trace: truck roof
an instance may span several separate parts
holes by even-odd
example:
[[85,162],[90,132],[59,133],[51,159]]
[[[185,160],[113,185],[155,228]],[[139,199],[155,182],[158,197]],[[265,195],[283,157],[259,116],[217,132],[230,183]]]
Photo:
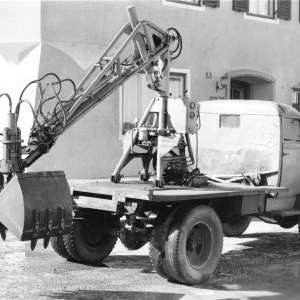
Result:
[[288,105],[281,103],[271,101],[257,100],[213,100],[207,101],[199,102],[200,106],[200,112],[215,114],[230,114],[253,115],[261,115],[284,116],[289,117],[300,118],[300,113],[295,109]]

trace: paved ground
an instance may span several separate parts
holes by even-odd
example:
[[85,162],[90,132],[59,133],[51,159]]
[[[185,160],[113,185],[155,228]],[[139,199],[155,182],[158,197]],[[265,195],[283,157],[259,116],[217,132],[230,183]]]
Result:
[[6,242],[0,242],[0,299],[146,299],[176,300],[201,299],[209,300],[214,299],[241,299],[245,300],[258,299],[268,300],[279,299],[300,299],[300,240],[296,228],[285,230],[273,225],[269,225],[261,222],[252,222],[245,234],[240,238],[225,238],[223,253],[220,263],[215,273],[207,284],[196,286],[187,286],[168,282],[157,275],[148,259],[148,245],[138,251],[130,252],[125,250],[122,245],[118,243],[112,254],[98,267],[87,266],[66,261],[55,254],[51,248],[44,250],[40,240],[35,251],[31,252],[28,244],[18,242],[10,233]]

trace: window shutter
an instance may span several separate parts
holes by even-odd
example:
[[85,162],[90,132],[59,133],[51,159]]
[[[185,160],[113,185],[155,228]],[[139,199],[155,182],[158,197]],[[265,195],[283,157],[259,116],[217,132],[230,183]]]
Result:
[[204,0],[203,3],[205,6],[218,7],[220,7],[220,0]]
[[291,20],[291,0],[278,0],[278,12],[277,17],[280,19],[287,20]]
[[234,11],[243,12],[249,12],[249,1],[247,0],[233,0],[233,9]]

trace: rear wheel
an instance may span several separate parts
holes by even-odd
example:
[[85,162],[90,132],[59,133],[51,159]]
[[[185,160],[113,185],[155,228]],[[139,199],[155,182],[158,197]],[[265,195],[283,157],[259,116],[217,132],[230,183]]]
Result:
[[67,249],[70,255],[77,260],[84,262],[84,263],[95,264],[99,263],[109,255],[113,249],[117,241],[117,237],[107,234],[103,232],[108,220],[112,216],[108,213],[104,212],[99,212],[97,217],[100,218],[100,222],[96,224],[90,223],[82,223],[76,222],[72,224],[71,232],[69,236],[64,237],[64,241]]
[[234,218],[226,223],[223,223],[222,226],[223,230],[223,234],[227,237],[237,237],[244,233],[249,226],[251,222],[252,218],[247,216],[241,216]]
[[174,278],[181,282],[189,284],[199,284],[204,282],[210,278],[216,267],[220,258],[222,250],[223,242],[222,226],[218,216],[212,208],[203,205],[193,206],[188,206],[183,212],[178,212],[170,229],[166,246],[166,259],[169,270]]
[[62,257],[68,260],[72,260],[73,258],[69,253],[63,241],[61,241],[58,245],[57,241],[57,237],[52,237],[50,240],[52,247],[57,254]]

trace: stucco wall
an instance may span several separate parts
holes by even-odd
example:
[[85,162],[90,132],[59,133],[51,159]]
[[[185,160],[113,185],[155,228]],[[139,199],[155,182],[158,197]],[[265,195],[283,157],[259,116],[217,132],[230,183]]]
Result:
[[[175,26],[181,34],[183,41],[183,50],[181,56],[173,62],[172,67],[176,68],[191,69],[191,97],[201,101],[217,95],[224,96],[224,90],[216,93],[215,88],[216,81],[227,72],[244,69],[249,69],[266,73],[276,79],[275,100],[291,105],[291,87],[300,81],[300,70],[297,63],[300,50],[299,2],[292,1],[292,21],[279,20],[279,24],[274,24],[244,19],[244,14],[232,11],[232,1],[221,1],[221,8],[206,7],[205,12],[162,5],[162,0],[153,1],[66,1],[0,2],[0,92],[11,93],[16,104],[19,94],[26,83],[49,72],[55,72],[62,78],[72,78],[77,84],[83,76],[123,25],[127,21],[126,6],[135,4],[140,20],[147,19],[164,29]],[[50,152],[34,164],[31,170],[64,170],[69,178],[94,178],[110,176],[122,152],[122,143],[119,137],[119,94],[117,90],[101,104],[62,136]],[[138,170],[134,164],[126,168],[125,175],[136,175]],[[8,49],[18,49],[13,59],[8,57]],[[28,121],[32,117],[24,107],[24,118]],[[0,126],[4,126],[4,109],[0,117]],[[28,132],[29,126],[26,122],[22,125],[24,133]],[[27,95],[34,102],[35,90]],[[206,72],[212,72],[212,79],[205,78]],[[19,61],[25,54],[29,53],[23,60]],[[27,43],[24,51],[24,43]]]

